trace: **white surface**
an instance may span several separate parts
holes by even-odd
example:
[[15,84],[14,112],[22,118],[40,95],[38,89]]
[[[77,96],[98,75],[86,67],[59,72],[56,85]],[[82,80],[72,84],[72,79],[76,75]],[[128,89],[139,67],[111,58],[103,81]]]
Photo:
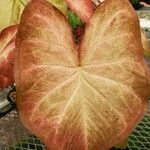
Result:
[[150,20],[149,20],[145,18],[141,18],[139,19],[140,21],[140,26],[143,28],[150,28]]

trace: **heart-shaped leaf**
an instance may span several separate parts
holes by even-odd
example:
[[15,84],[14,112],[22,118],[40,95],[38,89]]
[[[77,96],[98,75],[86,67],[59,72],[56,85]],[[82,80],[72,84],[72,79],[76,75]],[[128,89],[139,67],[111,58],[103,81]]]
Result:
[[79,49],[74,43],[70,27],[65,17],[59,11],[54,8],[47,2],[43,0],[33,1],[26,7],[22,16],[21,23],[18,31],[16,44],[17,50],[15,68],[15,75],[17,90],[17,103],[18,109],[21,119],[25,126],[41,139],[46,145],[49,150],[108,150],[113,146],[124,141],[144,114],[150,94],[150,73],[143,57],[142,46],[140,36],[140,29],[137,16],[128,0],[106,0],[95,10],[94,14],[89,23],[86,27],[83,39]]
[[17,29],[17,25],[13,25],[15,26],[11,26],[3,30],[0,34],[0,89],[1,89],[5,88],[13,83],[14,83],[14,62],[15,46],[15,40]]

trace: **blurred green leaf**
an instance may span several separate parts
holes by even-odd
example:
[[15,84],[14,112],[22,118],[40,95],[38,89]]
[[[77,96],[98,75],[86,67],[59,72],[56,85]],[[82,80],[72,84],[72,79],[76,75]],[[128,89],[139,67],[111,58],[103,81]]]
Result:
[[5,28],[11,25],[17,24],[19,23],[19,19],[26,3],[27,3],[27,0],[0,0],[0,31]]
[[[0,0],[0,31],[5,28],[11,25],[18,24],[20,20],[20,17],[24,8],[26,4],[29,0]],[[65,0],[47,0],[51,3],[57,8],[65,14],[67,14],[67,6],[65,2]]]
[[66,3],[65,0],[47,0],[51,3],[58,9],[62,12],[64,13],[62,14],[65,14],[66,16],[68,8]]
[[69,10],[67,15],[69,23],[70,23],[74,30],[77,26],[81,26],[82,25],[82,21],[81,20],[74,12],[70,11]]
[[133,4],[136,4],[140,2],[140,0],[131,0],[132,5]]
[[144,50],[144,55],[149,58],[150,58],[150,51],[148,50]]

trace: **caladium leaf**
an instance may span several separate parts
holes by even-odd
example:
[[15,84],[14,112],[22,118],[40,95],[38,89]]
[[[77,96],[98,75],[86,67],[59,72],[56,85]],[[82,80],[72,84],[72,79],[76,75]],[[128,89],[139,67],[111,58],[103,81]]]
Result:
[[72,0],[74,1],[70,0],[66,0],[67,3],[71,10],[73,10],[83,21],[87,23],[87,21],[88,23],[93,13],[93,8],[92,1],[90,0]]
[[142,46],[140,36],[140,30],[137,16],[128,0],[108,0],[104,2],[96,9],[90,22],[86,27],[83,39],[79,49],[75,45],[69,24],[64,16],[47,2],[43,0],[37,0],[31,2],[25,9],[21,19],[21,23],[17,35],[16,49],[15,76],[17,91],[17,105],[20,117],[25,126],[41,139],[46,145],[48,150],[107,150],[116,145],[123,142],[128,136],[137,123],[144,114],[150,94],[150,73],[143,57]]
[[0,34],[0,89],[1,89],[5,88],[13,83],[14,83],[14,62],[15,46],[15,40],[17,29],[17,25],[15,25],[13,26],[7,27],[7,28],[3,30]]

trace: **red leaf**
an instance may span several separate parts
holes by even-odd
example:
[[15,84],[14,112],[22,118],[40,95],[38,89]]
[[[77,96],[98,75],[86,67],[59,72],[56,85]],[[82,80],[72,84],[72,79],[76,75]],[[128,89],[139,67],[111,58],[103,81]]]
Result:
[[73,10],[84,22],[88,23],[93,13],[93,5],[91,1],[92,0],[66,0],[66,2],[72,11]]
[[13,83],[14,83],[14,62],[15,46],[15,41],[17,29],[17,25],[12,26],[8,27],[3,30],[2,31],[0,34],[0,89],[1,89],[5,88]]

